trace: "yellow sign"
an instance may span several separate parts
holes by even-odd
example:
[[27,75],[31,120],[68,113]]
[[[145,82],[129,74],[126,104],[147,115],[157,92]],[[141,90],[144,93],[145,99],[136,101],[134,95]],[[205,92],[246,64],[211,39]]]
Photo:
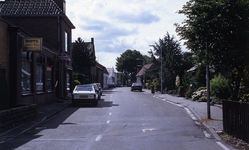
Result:
[[30,38],[23,38],[23,51],[42,51],[42,38],[28,37]]

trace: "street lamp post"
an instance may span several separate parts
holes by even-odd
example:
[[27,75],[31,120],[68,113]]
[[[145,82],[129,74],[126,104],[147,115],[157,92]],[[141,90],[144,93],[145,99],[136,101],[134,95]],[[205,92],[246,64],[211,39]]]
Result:
[[[163,90],[162,77],[162,49],[160,45],[159,47],[160,53],[160,57],[161,69],[160,76],[161,80],[160,78],[161,84],[161,94],[163,94]],[[148,45],[150,46],[154,48],[154,45]]]

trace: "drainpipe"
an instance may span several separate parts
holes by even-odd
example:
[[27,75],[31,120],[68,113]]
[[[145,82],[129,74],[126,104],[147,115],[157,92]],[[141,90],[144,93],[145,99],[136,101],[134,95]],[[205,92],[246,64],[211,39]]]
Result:
[[[64,88],[63,83],[63,64],[59,62],[59,85],[61,85],[57,88],[59,88],[59,99],[63,98],[63,86]],[[63,52],[61,50],[61,43],[60,36],[61,38],[60,27],[60,15],[58,15],[57,18],[57,34],[58,42],[57,40],[58,51],[59,53]]]

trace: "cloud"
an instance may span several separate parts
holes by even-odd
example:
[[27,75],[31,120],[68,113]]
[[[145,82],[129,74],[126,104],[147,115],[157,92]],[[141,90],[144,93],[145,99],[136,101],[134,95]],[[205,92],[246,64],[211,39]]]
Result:
[[135,24],[133,23],[144,24],[149,24],[151,23],[160,21],[159,15],[158,17],[157,15],[152,13],[151,11],[147,10],[140,10],[142,11],[130,12],[126,12],[115,14],[114,18],[121,22],[126,23],[130,23]]
[[187,3],[187,0],[179,0],[172,2],[169,0],[134,0],[131,2],[123,0],[69,0],[67,3],[67,15],[76,27],[72,32],[74,42],[79,36],[86,42],[90,41],[92,37],[95,39],[95,47],[96,55],[99,59],[99,62],[107,67],[115,67],[116,61],[116,57],[128,49],[140,51],[143,55],[148,55],[149,45],[158,42],[158,38],[163,38],[167,31],[172,35],[176,36],[174,23],[181,23],[185,17],[175,13],[176,11],[181,9],[183,4]]

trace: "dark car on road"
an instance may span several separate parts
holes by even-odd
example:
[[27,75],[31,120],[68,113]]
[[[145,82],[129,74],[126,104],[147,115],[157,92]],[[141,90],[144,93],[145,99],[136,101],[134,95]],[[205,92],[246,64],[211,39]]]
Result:
[[141,92],[142,92],[142,84],[140,83],[133,83],[131,87],[131,91],[138,90]]

